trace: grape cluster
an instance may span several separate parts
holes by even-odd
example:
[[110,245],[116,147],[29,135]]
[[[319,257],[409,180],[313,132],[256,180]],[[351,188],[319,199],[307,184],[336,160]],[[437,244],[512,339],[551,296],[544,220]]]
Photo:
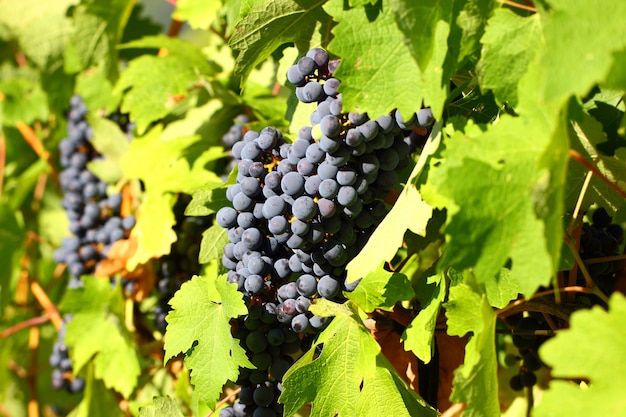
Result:
[[[582,259],[587,261],[596,258],[601,258],[619,255],[619,249],[624,239],[624,231],[621,225],[612,222],[612,218],[604,208],[600,207],[595,210],[592,215],[592,225],[585,223],[583,226],[580,241],[580,254]],[[601,290],[608,294],[611,293],[615,284],[615,274],[622,266],[622,261],[610,261],[606,262],[592,263],[587,265],[587,269],[591,277]]]
[[58,334],[58,340],[54,343],[52,353],[48,360],[53,367],[52,378],[52,387],[57,390],[64,389],[71,393],[76,393],[80,392],[84,389],[85,381],[81,378],[77,376],[72,376],[73,366],[69,357],[68,348],[64,343],[65,327],[66,323],[72,318],[68,315],[63,319],[61,328]]
[[405,120],[397,111],[371,120],[367,114],[342,112],[341,94],[337,91],[341,81],[332,76],[339,62],[331,59],[322,48],[314,48],[289,69],[287,77],[296,87],[296,98],[305,103],[317,102],[317,107],[310,116],[311,124],[300,129],[293,144],[286,142],[280,131],[268,126],[260,131],[249,130],[231,148],[238,167],[237,181],[227,189],[226,197],[232,205],[221,208],[216,215],[217,224],[226,229],[230,241],[224,248],[222,264],[228,271],[228,281],[237,284],[249,307],[248,315],[236,319],[234,336],[241,340],[256,370],[243,369],[237,382],[242,388],[239,402],[222,410],[219,416],[274,416],[282,412],[276,400],[280,394],[282,376],[300,351],[307,348],[311,336],[329,323],[327,318],[315,316],[308,309],[315,298],[343,301],[341,291],[352,291],[357,284],[346,284],[345,266],[361,249],[387,212],[383,199],[398,182],[397,171],[408,166],[411,148],[406,140],[411,127],[432,125],[432,114],[427,108]]
[[60,183],[63,193],[62,205],[70,221],[69,230],[73,236],[64,238],[61,247],[54,252],[54,260],[58,263],[65,263],[71,278],[69,286],[81,286],[80,275],[93,273],[99,261],[105,257],[108,250],[114,242],[127,237],[135,222],[134,216],[119,217],[122,198],[120,194],[107,195],[107,184],[87,169],[87,163],[101,157],[90,143],[93,133],[86,119],[87,109],[80,96],[72,96],[70,103],[71,107],[67,114],[68,121],[67,130],[68,136],[59,143],[60,161],[63,169],[60,175]]
[[202,233],[210,224],[213,219],[209,216],[192,217],[184,215],[184,209],[191,199],[187,196],[181,193],[174,207],[176,222],[174,229],[177,236],[176,242],[172,244],[170,253],[156,260],[156,272],[157,278],[156,287],[159,294],[159,300],[154,310],[154,318],[157,329],[164,332],[167,326],[165,319],[171,307],[168,303],[183,282],[187,281],[200,272],[200,266],[198,258]]
[[[240,114],[234,119],[233,123],[227,132],[222,137],[222,141],[224,148],[232,154],[232,148],[234,144],[242,140],[245,133],[247,131],[246,124],[250,122],[250,118],[245,114]],[[225,182],[230,171],[237,165],[237,161],[231,156],[228,160],[228,164],[222,177]]]
[[[110,246],[117,241],[127,237],[135,223],[135,217],[131,215],[122,218],[119,213],[123,197],[119,194],[107,195],[107,184],[87,169],[87,163],[101,157],[94,148],[90,141],[94,133],[85,118],[88,110],[80,96],[73,96],[70,101],[70,109],[67,113],[67,130],[68,136],[59,142],[60,162],[63,169],[60,174],[60,185],[63,192],[62,206],[65,210],[69,220],[69,230],[72,236],[64,238],[60,247],[53,254],[54,262],[66,264],[70,279],[68,286],[72,288],[82,286],[80,276],[94,272],[99,262],[104,259]],[[71,392],[81,391],[85,381],[79,378],[69,378],[72,368],[67,346],[63,343],[63,329],[59,334],[59,340],[55,345],[49,361],[54,367],[52,385],[58,389],[64,387]]]
[[516,326],[516,330],[513,335],[513,344],[518,349],[519,355],[512,358],[515,361],[521,360],[520,371],[511,378],[509,382],[512,389],[520,392],[525,387],[531,387],[537,383],[537,377],[535,373],[544,365],[539,358],[538,354],[538,350],[541,344],[546,340],[546,336],[537,336],[534,332],[543,328],[542,324],[535,318],[531,316],[520,318]]

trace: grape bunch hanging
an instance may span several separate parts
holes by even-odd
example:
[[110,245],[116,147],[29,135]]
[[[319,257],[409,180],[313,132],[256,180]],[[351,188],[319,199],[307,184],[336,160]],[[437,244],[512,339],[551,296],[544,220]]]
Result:
[[397,171],[407,168],[415,136],[412,128],[428,128],[433,122],[431,109],[423,109],[404,119],[398,111],[372,119],[367,114],[343,112],[339,80],[332,76],[340,61],[331,59],[325,50],[315,47],[289,69],[287,77],[296,87],[296,96],[303,103],[318,103],[310,118],[311,126],[301,127],[294,143],[287,143],[278,130],[268,126],[259,132],[249,129],[232,147],[232,156],[237,162],[237,182],[228,188],[226,195],[232,205],[221,208],[216,215],[217,223],[227,230],[229,242],[224,249],[222,264],[228,271],[228,282],[237,284],[248,306],[248,314],[234,322],[234,336],[241,341],[256,369],[242,369],[237,383],[241,386],[239,401],[221,411],[220,416],[247,416],[260,417],[282,415],[282,409],[277,400],[280,394],[282,377],[299,353],[308,347],[313,336],[328,324],[328,318],[314,316],[308,308],[315,299],[322,298],[342,302],[342,291],[353,291],[356,285],[346,282],[346,264],[358,254],[388,210],[383,200],[398,181]]

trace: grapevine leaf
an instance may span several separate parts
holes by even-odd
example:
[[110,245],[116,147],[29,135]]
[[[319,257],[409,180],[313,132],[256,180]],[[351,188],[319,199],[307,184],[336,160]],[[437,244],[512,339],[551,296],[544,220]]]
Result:
[[6,202],[0,201],[0,251],[3,255],[0,259],[0,313],[3,313],[4,307],[9,300],[11,295],[11,290],[10,286],[14,262],[14,256],[21,247],[24,237],[24,232],[20,226],[13,210]]
[[35,20],[52,16],[61,16],[65,15],[68,7],[77,2],[74,0],[61,0],[53,2],[42,2],[39,0],[23,0],[18,3],[13,4],[4,2],[0,3],[0,22],[12,31],[10,32],[16,32],[25,26],[29,25]]
[[235,71],[241,75],[244,83],[251,71],[281,45],[293,41],[303,55],[310,46],[308,41],[317,28],[324,32],[321,26],[329,25],[330,19],[321,7],[327,0],[302,1],[278,0],[267,3],[263,2],[256,6],[238,23],[230,40],[230,47],[238,52]]
[[124,326],[123,307],[123,299],[119,287],[112,287],[108,280],[90,277],[84,277],[84,287],[70,290],[62,301],[61,308],[64,312],[72,313],[73,317],[66,326],[67,330],[65,340],[70,349],[74,369],[78,371],[86,365],[93,357],[94,374],[96,378],[101,379],[108,388],[112,388],[119,392],[126,398],[130,396],[136,385],[141,370],[138,357],[135,351],[132,338]]
[[406,351],[414,351],[416,356],[426,363],[430,362],[434,349],[434,335],[437,319],[439,315],[440,308],[445,298],[446,290],[446,282],[441,273],[419,282],[415,292],[418,296],[422,308],[403,333],[402,337]]
[[597,305],[589,310],[580,310],[572,314],[570,321],[570,328],[559,332],[555,337],[545,342],[540,349],[541,359],[552,368],[551,375],[556,378],[586,379],[590,382],[584,386],[565,380],[552,379],[548,389],[544,392],[541,402],[534,411],[538,417],[565,415],[581,415],[596,416],[623,415],[626,411],[626,400],[621,394],[626,386],[626,364],[621,360],[626,344],[626,335],[622,332],[623,320],[626,315],[626,298],[621,294],[616,292],[610,298],[608,312]]
[[449,300],[445,305],[448,327],[448,334],[452,336],[463,336],[468,333],[472,333],[469,342],[466,346],[464,363],[454,373],[454,383],[451,401],[467,403],[467,407],[463,413],[466,417],[500,415],[498,399],[497,368],[497,359],[494,338],[495,331],[496,317],[490,306],[486,296],[483,292],[465,283],[451,287],[449,295]]
[[520,293],[518,281],[512,275],[508,269],[502,268],[494,280],[489,280],[485,282],[485,289],[490,305],[497,308],[502,308],[508,304],[512,300],[516,299]]
[[160,417],[164,416],[171,417],[184,417],[179,405],[176,401],[172,399],[168,396],[164,397],[154,397],[153,404],[145,407],[141,407],[140,410],[139,417]]
[[200,50],[183,41],[159,37],[150,37],[131,42],[122,46],[127,48],[150,47],[156,47],[160,46],[167,49],[168,53],[164,56],[156,56],[144,55],[130,62],[128,68],[123,72],[112,93],[117,94],[128,90],[123,98],[121,110],[125,113],[130,113],[131,119],[136,123],[138,132],[143,133],[151,122],[162,118],[167,115],[176,102],[187,95],[189,89],[195,84],[200,82],[202,75],[211,75],[213,70]]
[[123,175],[120,165],[120,159],[129,150],[129,139],[125,136],[116,123],[104,118],[88,116],[88,121],[93,131],[93,137],[90,141],[98,152],[105,159],[99,159],[91,161],[88,165],[89,169],[96,174],[99,178],[108,183],[114,183],[120,180]]
[[351,416],[356,414],[356,405],[360,392],[360,386],[366,376],[374,377],[376,366],[375,357],[380,352],[380,348],[361,321],[355,308],[350,302],[340,305],[323,300],[310,308],[315,314],[336,315],[328,326],[316,339],[316,346],[323,345],[320,356],[314,359],[317,347],[313,347],[288,370],[283,379],[283,392],[278,401],[285,404],[285,416],[291,416],[306,403],[313,402],[311,417],[341,415]]
[[68,417],[122,417],[124,414],[119,407],[117,398],[111,390],[107,388],[103,382],[93,377],[94,372],[91,366],[89,368],[82,400],[75,409],[68,414]]
[[[472,267],[479,282],[494,280],[502,267],[510,258],[512,279],[518,280],[521,293],[530,294],[541,285],[546,285],[552,276],[553,264],[557,265],[560,253],[561,233],[557,231],[556,236],[543,231],[555,224],[546,205],[561,203],[550,200],[551,193],[558,192],[562,186],[560,177],[553,178],[537,166],[544,153],[536,138],[546,134],[530,135],[528,124],[521,118],[503,117],[500,123],[483,132],[479,127],[469,123],[464,134],[457,130],[447,142],[444,159],[436,162],[430,169],[427,183],[420,189],[426,201],[437,207],[448,207],[448,220],[445,232],[449,240],[441,261],[441,267],[452,266],[459,270]],[[550,167],[557,174],[565,158],[561,156],[550,161]],[[553,240],[558,240],[558,245],[549,246]],[[557,262],[550,255],[556,253]],[[560,219],[557,226],[563,228]],[[553,180],[556,184],[546,184]]]
[[606,85],[611,88],[622,90],[626,90],[626,50],[622,49],[623,50],[613,53],[613,59],[614,61],[609,73],[607,74],[606,81]]
[[64,52],[70,39],[71,31],[71,20],[63,15],[52,14],[50,15],[42,15],[21,27],[18,33],[19,37],[20,50],[35,64],[40,68],[50,72],[56,69],[61,69],[63,65],[62,61]]
[[[333,30],[335,37],[328,46],[330,51],[341,57],[341,63],[334,76],[342,80],[340,88],[344,108],[349,111],[367,112],[372,115],[386,114],[396,107],[403,114],[410,114],[420,109],[423,101],[428,105],[434,106],[433,112],[437,118],[441,113],[446,93],[442,88],[441,69],[421,73],[404,41],[403,33],[398,29],[390,8],[367,5],[363,8],[343,9],[343,1],[333,0],[326,4],[325,10],[337,20],[338,24]],[[434,60],[439,68],[444,60],[448,25],[441,21],[437,28],[437,56]],[[403,71],[394,73],[392,83],[390,77],[390,68],[403,68]],[[390,45],[388,48],[372,48],[373,39],[378,44]]]
[[117,53],[116,46],[121,38],[124,27],[132,9],[134,3],[123,0],[114,0],[104,3],[94,1],[79,5],[74,10],[73,18],[72,47],[80,61],[82,69],[97,64],[102,66],[110,80],[114,80],[117,76]]
[[0,93],[4,96],[0,102],[0,109],[3,117],[2,124],[8,126],[14,126],[19,120],[27,124],[31,124],[36,120],[44,121],[48,118],[47,95],[42,89],[40,84],[24,78],[11,78],[0,82]]
[[[433,133],[433,139],[429,140],[421,154],[418,162],[414,168],[400,196],[391,210],[376,229],[362,250],[347,266],[347,279],[349,283],[365,276],[376,268],[383,261],[390,261],[402,244],[404,235],[407,229],[424,236],[427,224],[432,215],[432,208],[422,200],[420,193],[413,182],[419,177],[428,159],[435,151],[439,145],[440,134]],[[433,132],[437,132],[438,128],[434,128]]]
[[172,16],[175,19],[182,20],[180,21],[186,20],[193,29],[208,29],[215,18],[216,15],[222,6],[222,2],[218,0],[179,0],[176,4],[176,9]]
[[195,191],[194,191],[191,201],[185,210],[185,215],[190,216],[206,216],[217,212],[220,208],[230,204],[230,203],[226,197],[226,187],[221,183],[210,183]]
[[169,193],[165,193],[148,191],[143,196],[136,223],[131,232],[131,238],[135,238],[138,243],[137,249],[133,256],[127,260],[126,270],[133,271],[140,264],[144,264],[153,258],[157,258],[170,253],[171,244],[175,242],[177,237],[173,229],[172,229],[176,222],[173,210],[176,199],[175,195]]
[[388,0],[393,11],[395,19],[400,29],[404,34],[406,43],[422,71],[426,71],[430,62],[433,53],[436,35],[435,36],[437,22],[441,20],[449,22],[451,18],[452,8],[452,2],[448,0],[429,0],[416,2],[408,0]]
[[113,113],[117,108],[121,99],[121,94],[113,94],[113,83],[107,78],[103,69],[99,67],[89,69],[78,74],[76,78],[76,84],[75,91],[82,97],[85,104],[92,112],[102,109],[108,114]]
[[524,18],[505,8],[496,11],[493,17],[489,20],[489,24],[481,41],[483,45],[481,58],[477,66],[478,70],[479,80],[483,89],[492,89],[497,99],[501,102],[505,102],[514,107],[517,103],[517,89],[519,81],[537,50],[533,46],[539,42],[540,19],[537,14]]
[[407,388],[406,384],[393,369],[385,357],[381,354],[376,357],[377,365],[374,376],[365,376],[363,383],[363,387],[357,403],[357,416],[431,417],[439,415],[436,411],[428,406],[423,399],[418,396],[413,390]]
[[[137,223],[131,233],[138,241],[138,250],[128,262],[127,269],[132,270],[139,264],[147,262],[149,259],[169,253],[171,244],[177,239],[172,227],[175,223],[172,207],[175,199],[173,193],[180,192],[192,194],[194,190],[209,182],[214,183],[221,182],[220,178],[214,173],[204,168],[207,163],[223,156],[223,148],[212,147],[199,154],[189,151],[198,141],[198,137],[177,138],[176,140],[162,140],[160,128],[156,128],[143,138],[135,138],[131,143],[129,150],[120,160],[125,177],[143,180],[146,191],[138,212]],[[150,154],[150,159],[144,156]]]
[[355,305],[350,302],[343,304],[336,304],[322,299],[310,308],[314,314],[326,316],[335,316],[330,324],[318,337],[314,346],[306,353],[288,370],[283,379],[283,392],[278,402],[285,403],[285,416],[291,416],[307,402],[312,402],[311,417],[332,416],[348,416],[357,415],[366,417],[383,415],[406,416],[433,416],[437,413],[429,407],[415,394],[410,392],[380,352],[380,348],[359,317]]
[[[458,53],[457,61],[461,62],[466,59],[475,59],[471,57],[477,55],[480,48],[480,40],[483,35],[489,19],[493,12],[501,6],[501,3],[495,0],[465,0],[462,2],[455,2],[454,19],[457,27],[452,30],[451,37],[451,41],[453,53]],[[459,10],[457,6],[462,6]],[[456,33],[458,29],[461,33]]]
[[626,3],[618,0],[609,1],[601,7],[583,0],[555,0],[550,2],[550,10],[542,16],[545,50],[540,63],[542,70],[540,74],[546,100],[561,102],[573,94],[582,95],[586,94],[594,84],[602,82],[609,71],[613,61],[613,53],[626,48],[626,27],[623,23],[626,16]]
[[224,247],[229,241],[226,230],[218,225],[214,225],[213,227],[209,227],[203,234],[200,248],[199,259],[198,259],[201,264],[209,263],[213,259],[221,259]]
[[406,275],[398,273],[389,272],[383,269],[382,263],[376,270],[371,272],[364,277],[354,291],[346,294],[346,296],[358,305],[362,309],[366,312],[371,312],[376,309],[391,310],[396,302],[413,299],[414,293],[410,281]]
[[200,399],[207,403],[211,409],[215,408],[216,400],[222,391],[222,387],[228,380],[236,381],[239,373],[239,367],[253,367],[246,356],[245,351],[231,334],[229,320],[243,314],[247,314],[247,309],[242,299],[242,294],[237,291],[236,285],[228,284],[224,276],[207,277],[203,276],[196,276],[189,281],[183,284],[170,302],[173,309],[166,318],[168,325],[165,343],[165,360],[185,351],[185,363],[192,371],[191,381],[200,395]]

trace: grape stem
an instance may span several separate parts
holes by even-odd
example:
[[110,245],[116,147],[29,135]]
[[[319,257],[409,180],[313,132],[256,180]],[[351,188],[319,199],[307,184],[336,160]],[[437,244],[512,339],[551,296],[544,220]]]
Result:
[[626,191],[625,191],[599,171],[599,169],[594,165],[590,163],[578,152],[570,148],[569,152],[569,156],[576,161],[592,172],[597,176],[611,188],[621,195],[624,198],[626,198]]
[[46,311],[43,315],[26,320],[10,327],[4,330],[0,334],[0,339],[3,339],[21,330],[34,326],[38,326],[50,320],[50,316]]
[[537,10],[535,7],[522,4],[513,1],[507,0],[501,0],[501,3],[524,10],[530,11],[536,14]]
[[227,396],[217,403],[215,407],[215,410],[210,411],[205,417],[211,417],[215,412],[217,410],[224,404],[228,402],[233,398],[237,396],[241,391],[241,387],[238,387],[237,389],[232,392]]
[[567,236],[564,239],[566,244],[570,249],[587,284],[587,285],[597,297],[601,299],[608,306],[608,299],[606,295],[600,290],[595,285],[587,270],[585,265],[578,252],[575,246]]
[[[516,313],[517,311],[516,307],[529,302],[532,300],[542,297],[552,295],[558,292],[571,292],[592,294],[596,294],[593,288],[591,288],[580,286],[571,286],[567,287],[559,288],[547,290],[536,293],[529,298],[525,298],[519,299],[511,303],[497,312],[497,315],[500,319]],[[603,300],[606,299],[605,295]]]
[[601,263],[616,261],[620,260],[624,260],[626,259],[626,255],[616,255],[614,256],[603,257],[597,258],[593,258],[586,260],[586,264],[590,264]]
[[32,293],[39,303],[50,317],[50,319],[57,330],[60,330],[62,323],[62,319],[56,308],[50,299],[42,288],[37,281],[31,280],[30,283],[30,288]]

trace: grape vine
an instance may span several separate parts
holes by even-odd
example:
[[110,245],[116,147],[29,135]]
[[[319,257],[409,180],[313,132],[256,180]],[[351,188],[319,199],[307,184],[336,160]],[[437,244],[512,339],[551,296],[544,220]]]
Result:
[[412,2],[403,0],[298,2],[294,0],[197,2],[188,1],[130,2],[33,0],[0,5],[0,415],[93,417],[208,416],[233,417],[290,416],[488,416],[619,415],[626,284],[626,162],[624,61],[626,6],[617,0],[596,4],[558,0],[534,1]]

